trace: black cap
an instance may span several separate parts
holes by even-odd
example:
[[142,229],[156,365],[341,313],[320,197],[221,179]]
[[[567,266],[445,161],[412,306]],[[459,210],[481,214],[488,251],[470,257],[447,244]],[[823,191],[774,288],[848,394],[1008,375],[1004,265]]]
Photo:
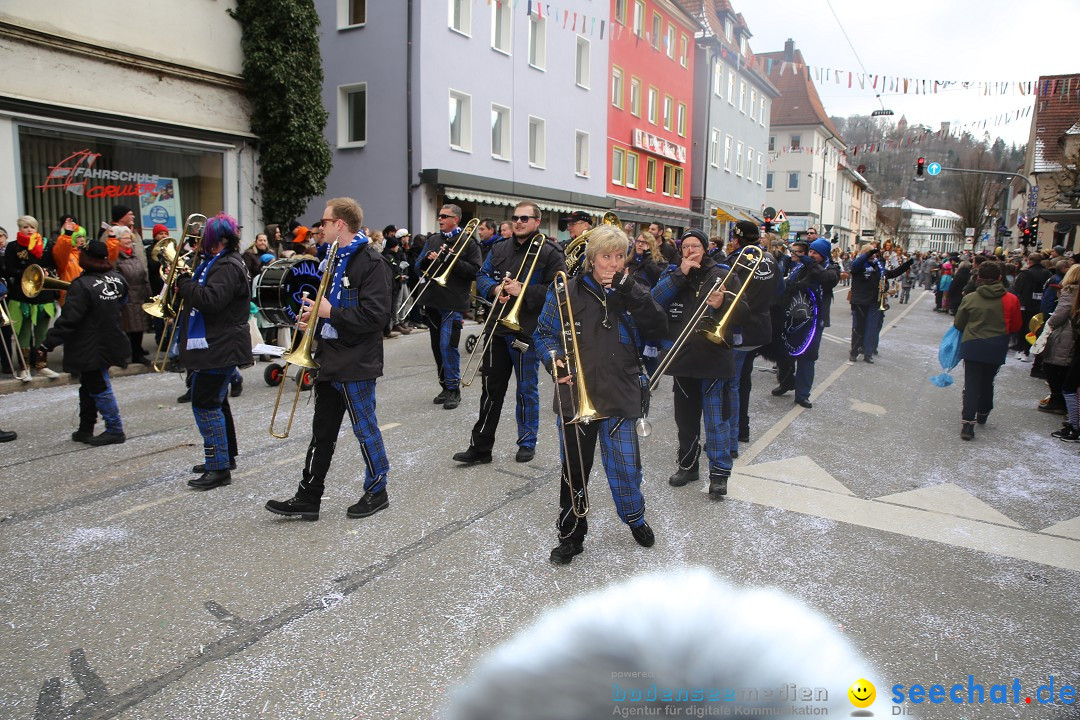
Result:
[[745,220],[741,220],[735,224],[734,235],[739,238],[749,241],[755,241],[760,238],[760,234],[758,226],[755,222]]
[[84,252],[91,257],[101,260],[106,260],[108,255],[106,242],[96,239],[88,243],[83,251]]
[[701,242],[703,248],[708,248],[708,238],[703,231],[696,229],[688,229],[680,236],[680,241],[684,240],[689,237],[693,237],[697,239]]
[[568,215],[561,218],[561,222],[569,224],[568,223],[579,221],[589,222],[591,225],[592,219],[586,212],[578,210],[579,211],[574,211]]

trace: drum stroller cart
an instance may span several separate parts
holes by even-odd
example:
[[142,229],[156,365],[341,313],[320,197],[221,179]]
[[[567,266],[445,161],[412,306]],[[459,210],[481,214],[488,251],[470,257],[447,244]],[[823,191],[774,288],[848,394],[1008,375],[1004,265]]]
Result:
[[[288,334],[288,347],[292,347],[298,315],[304,294],[314,298],[320,281],[319,261],[313,257],[304,255],[277,260],[266,266],[252,282],[252,294],[264,328],[269,327],[286,330]],[[270,361],[264,371],[263,376],[265,382],[272,387],[280,385],[285,378],[286,364],[278,361]],[[305,390],[310,390],[314,383],[317,371],[297,367],[293,379]]]

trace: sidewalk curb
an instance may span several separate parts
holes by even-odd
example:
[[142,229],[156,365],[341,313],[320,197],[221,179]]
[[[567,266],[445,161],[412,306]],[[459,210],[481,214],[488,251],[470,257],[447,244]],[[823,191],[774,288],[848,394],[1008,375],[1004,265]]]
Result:
[[[77,384],[77,380],[71,374],[61,372],[57,378],[50,379],[40,376],[33,375],[29,383],[16,379],[10,379],[0,380],[0,396],[32,390],[65,386],[71,384]],[[108,372],[112,378],[145,374],[154,372],[150,367],[136,363],[132,363],[125,368],[111,367]]]

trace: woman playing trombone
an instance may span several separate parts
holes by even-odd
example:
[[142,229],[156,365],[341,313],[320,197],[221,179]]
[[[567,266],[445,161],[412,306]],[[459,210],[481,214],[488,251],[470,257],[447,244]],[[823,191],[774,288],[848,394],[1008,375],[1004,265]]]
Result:
[[643,416],[644,377],[639,360],[645,338],[662,338],[667,328],[667,317],[645,289],[625,271],[628,239],[621,229],[602,225],[590,232],[583,276],[570,280],[561,272],[547,294],[534,337],[538,354],[557,381],[554,406],[561,435],[562,480],[560,484],[559,545],[551,551],[550,560],[565,565],[581,552],[587,529],[587,484],[599,436],[602,462],[620,519],[630,526],[634,539],[645,548],[654,545],[654,534],[644,517],[644,500],[640,489],[642,474],[635,420]]

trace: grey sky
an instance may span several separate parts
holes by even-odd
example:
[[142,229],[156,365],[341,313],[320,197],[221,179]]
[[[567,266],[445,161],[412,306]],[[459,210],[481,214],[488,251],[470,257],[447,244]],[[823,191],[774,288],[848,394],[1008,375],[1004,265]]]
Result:
[[[904,3],[884,3],[879,0],[831,0],[832,6],[869,73],[933,80],[990,81],[1036,80],[1040,75],[1080,73],[1080,55],[1073,37],[1080,24],[1080,3],[1075,0],[1034,0],[1022,4],[1006,0],[914,0]],[[756,3],[733,0],[734,9],[744,15],[752,33],[751,46],[756,53],[779,51],[790,36],[810,65],[855,72],[861,69],[825,0],[772,0]],[[1034,100],[1011,89],[1008,94],[986,97],[976,90],[955,89],[935,95],[892,94],[881,97],[885,107],[915,123],[924,123],[936,129],[942,121],[973,122],[1031,106]],[[827,112],[832,115],[868,114],[879,106],[872,90],[847,89],[846,76],[841,85],[821,83],[817,86]],[[1027,142],[1031,116],[995,127],[990,121],[986,131],[1009,142]]]

